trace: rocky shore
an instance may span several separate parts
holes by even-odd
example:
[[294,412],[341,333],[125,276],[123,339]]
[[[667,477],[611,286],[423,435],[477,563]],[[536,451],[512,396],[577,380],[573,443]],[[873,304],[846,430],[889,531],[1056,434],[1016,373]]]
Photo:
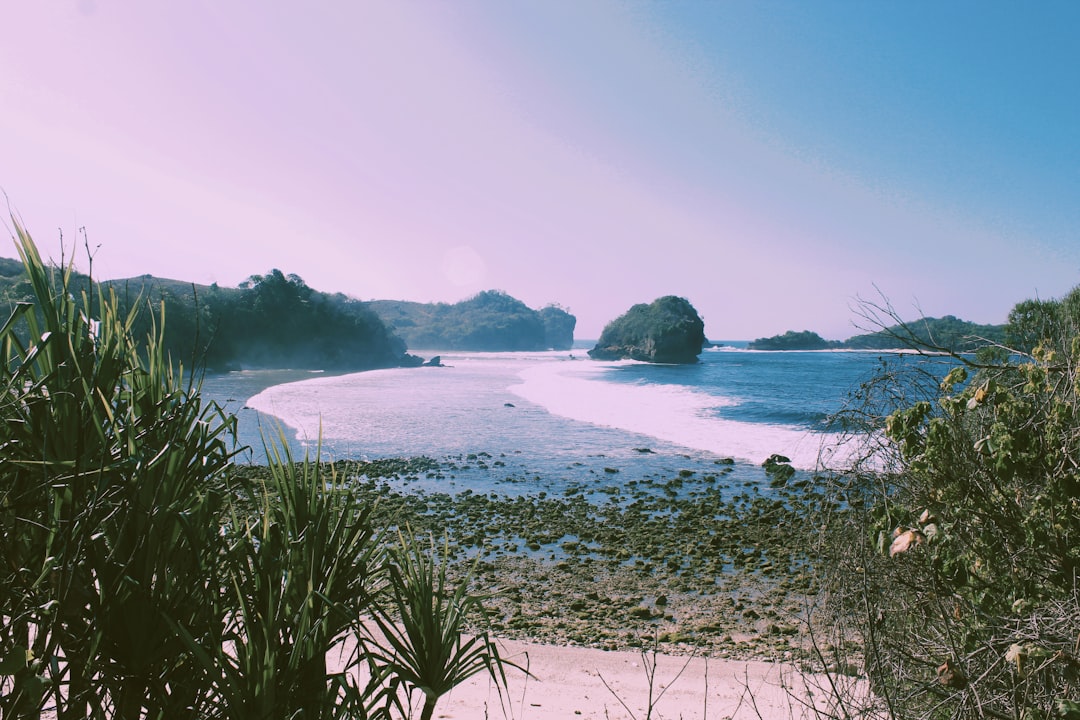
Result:
[[[817,537],[807,518],[833,509],[808,475],[761,471],[761,482],[730,483],[731,460],[716,460],[710,472],[686,469],[664,478],[633,478],[617,473],[569,486],[562,495],[478,493],[466,490],[453,494],[409,487],[418,480],[438,478],[484,458],[483,453],[448,463],[425,458],[335,463],[335,470],[354,478],[364,497],[378,503],[378,513],[386,527],[411,527],[416,534],[446,537],[463,570],[473,563],[475,588],[489,596],[490,626],[495,635],[510,639],[616,650],[655,648],[670,654],[695,654],[729,658],[798,661],[808,658],[807,611],[815,590],[811,568]],[[260,473],[259,466],[241,466],[236,472]]]

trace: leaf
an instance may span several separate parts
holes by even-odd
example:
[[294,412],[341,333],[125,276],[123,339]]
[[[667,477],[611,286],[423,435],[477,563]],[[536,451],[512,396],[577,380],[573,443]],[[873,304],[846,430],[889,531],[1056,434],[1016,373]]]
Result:
[[1005,654],[1005,660],[1010,663],[1015,665],[1016,671],[1021,678],[1026,675],[1023,665],[1027,654],[1024,647],[1018,644],[1013,643]]
[[28,653],[27,648],[20,646],[15,646],[9,651],[7,655],[0,659],[0,675],[12,675],[27,667]]
[[1055,711],[1058,716],[1067,720],[1080,720],[1080,702],[1063,698],[1060,698],[1055,701]]
[[912,529],[908,529],[900,533],[895,537],[890,546],[889,552],[890,558],[905,552],[916,546],[923,544],[927,538],[922,532]]
[[966,675],[950,660],[948,660],[937,668],[937,678],[939,683],[944,686],[961,690],[967,687],[968,681]]

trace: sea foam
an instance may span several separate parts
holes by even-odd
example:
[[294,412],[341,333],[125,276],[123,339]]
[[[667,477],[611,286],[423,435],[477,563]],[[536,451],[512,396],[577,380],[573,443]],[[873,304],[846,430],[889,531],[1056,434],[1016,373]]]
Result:
[[737,421],[721,418],[717,410],[739,404],[736,398],[719,396],[676,385],[604,382],[603,375],[617,367],[617,363],[541,363],[519,373],[522,382],[509,388],[512,392],[554,414],[574,420],[625,430],[690,448],[759,464],[775,452],[787,456],[795,467],[808,470],[817,467],[822,448],[839,445],[839,436],[812,432],[802,427]]

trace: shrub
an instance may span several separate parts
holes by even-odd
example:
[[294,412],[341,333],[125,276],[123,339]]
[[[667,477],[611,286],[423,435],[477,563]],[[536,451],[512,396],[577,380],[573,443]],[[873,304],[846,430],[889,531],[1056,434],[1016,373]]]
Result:
[[842,475],[836,487],[848,509],[829,527],[831,608],[841,624],[837,648],[853,634],[860,639],[864,663],[884,716],[901,718],[1070,717],[1080,692],[1080,598],[1077,585],[1080,556],[1080,342],[1075,324],[1057,324],[1049,337],[1029,354],[1001,351],[954,359],[953,367],[933,388],[902,375],[882,377],[863,397],[884,399],[884,410],[863,415],[881,421],[874,439],[878,464],[874,471]]

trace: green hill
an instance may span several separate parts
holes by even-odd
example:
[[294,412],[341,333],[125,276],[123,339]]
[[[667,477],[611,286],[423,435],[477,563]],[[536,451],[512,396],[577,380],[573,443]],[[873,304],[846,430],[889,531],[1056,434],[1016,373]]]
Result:
[[383,300],[372,301],[369,306],[412,348],[447,350],[499,351],[535,351],[551,349],[563,350],[572,347],[576,318],[558,306],[547,306],[539,311],[531,309],[522,302],[503,292],[491,290],[482,292],[471,298],[454,304]]
[[[219,370],[243,367],[284,367],[350,370],[416,365],[421,360],[407,354],[405,342],[388,329],[384,322],[364,303],[341,294],[322,293],[307,286],[301,278],[275,269],[266,275],[253,276],[236,288],[203,285],[147,275],[93,284],[84,276],[78,276],[72,286],[94,292],[115,291],[121,310],[126,313],[138,303],[142,305],[132,329],[134,338],[146,338],[154,322],[160,322],[159,307],[165,305],[165,348],[175,361],[204,364],[208,369]],[[18,302],[27,299],[29,291],[20,262],[0,258],[0,312],[7,313]]]
[[[124,312],[139,302],[156,312],[140,312],[133,330],[135,337],[146,337],[157,318],[157,307],[165,303],[166,349],[176,361],[204,363],[210,370],[243,367],[284,367],[334,369],[364,369],[418,364],[420,359],[406,353],[407,347],[474,350],[526,350],[569,349],[573,344],[574,316],[554,304],[537,311],[505,293],[489,290],[456,304],[389,301],[363,302],[339,293],[331,294],[312,289],[298,276],[275,269],[264,275],[254,275],[235,289],[146,275],[94,284],[93,292],[114,291]],[[30,298],[21,261],[0,257],[0,311],[6,316],[17,302]],[[73,286],[92,288],[88,278],[79,274]]]

